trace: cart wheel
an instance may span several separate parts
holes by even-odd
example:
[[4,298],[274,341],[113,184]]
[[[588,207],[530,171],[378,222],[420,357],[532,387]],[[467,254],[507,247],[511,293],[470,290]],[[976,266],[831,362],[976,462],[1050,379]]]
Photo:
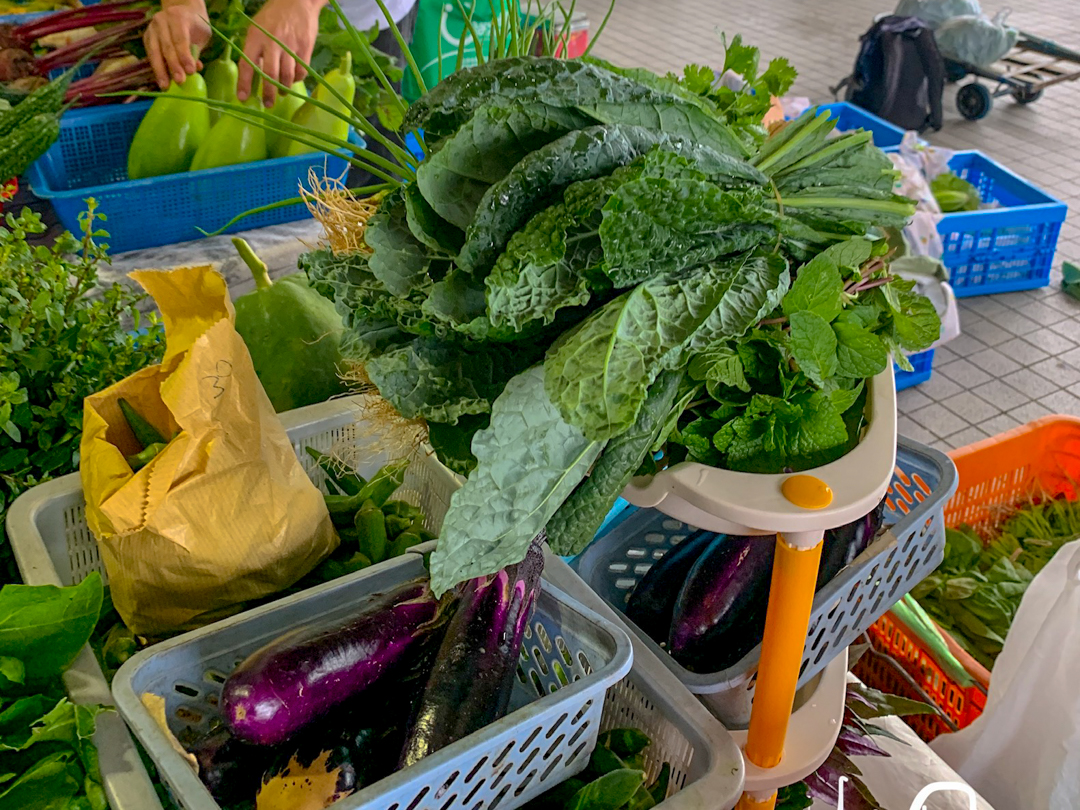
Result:
[[1039,99],[1043,93],[1043,89],[1031,90],[1023,88],[1019,88],[1012,91],[1013,98],[1019,104],[1024,105],[1033,103]]
[[958,89],[956,101],[958,110],[963,117],[969,120],[979,120],[985,117],[991,109],[992,99],[990,92],[985,86],[977,83],[971,83]]
[[963,80],[968,74],[967,68],[963,64],[950,60],[945,60],[945,71],[946,81],[954,83]]

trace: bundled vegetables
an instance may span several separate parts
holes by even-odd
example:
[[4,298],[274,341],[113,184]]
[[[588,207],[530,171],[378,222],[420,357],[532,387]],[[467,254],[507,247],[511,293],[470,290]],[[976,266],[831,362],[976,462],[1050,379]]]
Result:
[[959,645],[987,669],[991,669],[1004,644],[1007,633],[1029,584],[1062,546],[1080,536],[1080,510],[1076,502],[1061,498],[1032,503],[1018,508],[984,539],[967,525],[947,530],[944,560],[937,570],[913,589],[912,595],[931,617],[956,640]]
[[978,190],[974,185],[949,170],[936,176],[931,183],[931,191],[943,213],[978,210],[983,204]]
[[[886,369],[889,349],[928,345],[937,336],[938,320],[929,303],[886,274],[882,243],[856,238],[875,225],[903,223],[912,205],[891,195],[891,165],[862,132],[828,141],[828,116],[805,116],[758,145],[741,140],[699,99],[657,78],[662,91],[588,63],[516,58],[452,75],[407,112],[406,125],[423,128],[433,153],[417,170],[417,180],[386,196],[364,232],[371,253],[312,253],[302,261],[317,288],[333,296],[346,322],[345,350],[356,356],[379,391],[404,417],[427,419],[441,460],[471,477],[453,504],[432,566],[435,590],[519,557],[533,535],[547,524],[551,546],[562,554],[580,550],[649,449],[669,436],[685,408],[695,417],[674,436],[678,442],[705,429],[714,449],[693,456],[742,469],[757,457],[777,469],[847,450],[859,431],[841,417],[849,411],[861,416],[862,380]],[[492,477],[493,468],[512,459],[521,475]],[[826,251],[797,274],[805,280],[792,285],[793,267]],[[479,556],[465,552],[474,542],[487,550]],[[502,498],[509,508],[489,510]]]

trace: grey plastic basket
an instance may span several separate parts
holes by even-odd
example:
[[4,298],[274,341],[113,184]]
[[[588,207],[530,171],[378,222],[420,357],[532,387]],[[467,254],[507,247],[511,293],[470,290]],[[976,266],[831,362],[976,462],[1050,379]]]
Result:
[[[816,594],[798,685],[807,683],[917,583],[934,570],[942,560],[945,539],[944,506],[958,486],[956,468],[946,455],[901,436],[898,441],[897,467],[887,495],[885,521],[891,529]],[[631,631],[729,728],[745,728],[749,720],[760,645],[727,670],[709,674],[694,673],[682,667],[659,645],[622,614],[633,590],[652,564],[695,529],[652,509],[627,509],[592,545],[570,564],[607,603],[617,609]]]
[[[71,474],[32,488],[11,504],[5,525],[21,575],[27,584],[72,585],[96,571],[108,580],[96,541],[86,525],[85,506],[79,474]],[[358,472],[368,476],[388,460],[385,453],[377,451],[377,442],[364,426],[362,398],[352,396],[280,414],[303,467],[316,484],[325,488],[325,475],[304,449],[333,450],[360,460]],[[113,810],[161,810],[161,806],[147,770],[122,719],[114,713],[100,715],[95,736],[106,794]],[[432,458],[418,451],[396,496],[423,507],[429,527],[437,530],[448,507],[451,494],[459,485],[457,478]],[[76,703],[113,705],[108,683],[92,651],[86,646],[63,678],[70,698]]]
[[[341,810],[512,810],[582,769],[587,763],[599,731],[606,690],[624,677],[631,667],[632,647],[627,633],[545,583],[526,638],[508,716],[335,804]],[[186,810],[218,810],[218,805],[139,698],[146,692],[164,698],[169,729],[181,741],[199,735],[219,720],[218,701],[223,680],[242,659],[275,638],[314,620],[331,621],[355,613],[365,601],[401,582],[423,574],[421,555],[410,554],[150,647],[127,661],[114,678],[113,693],[120,713],[151,756],[178,803]]]

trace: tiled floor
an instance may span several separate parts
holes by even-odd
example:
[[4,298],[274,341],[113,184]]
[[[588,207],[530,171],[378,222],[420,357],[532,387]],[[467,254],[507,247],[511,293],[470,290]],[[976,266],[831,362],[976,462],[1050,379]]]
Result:
[[[946,125],[929,140],[952,149],[979,149],[1071,206],[1070,216],[1063,227],[1051,286],[1037,291],[964,299],[961,304],[963,335],[937,352],[931,381],[899,394],[900,430],[910,437],[949,450],[1050,413],[1080,414],[1080,303],[1059,292],[1061,259],[1080,261],[1080,82],[1050,88],[1037,103],[1022,107],[1007,99],[998,99],[987,119],[968,123],[955,112],[954,87],[946,88]],[[716,30],[742,34],[745,40],[760,47],[764,57],[787,56],[801,73],[793,92],[817,102],[833,101],[829,88],[851,70],[860,36],[888,5],[868,0],[619,0],[595,53],[619,64],[678,71],[688,61],[715,65],[721,56]],[[1074,0],[1043,0],[1017,8],[1009,22],[1022,29],[1080,51],[1080,21]],[[607,0],[577,0],[589,15],[594,31],[607,9]],[[993,14],[1003,4],[984,1],[983,9]]]

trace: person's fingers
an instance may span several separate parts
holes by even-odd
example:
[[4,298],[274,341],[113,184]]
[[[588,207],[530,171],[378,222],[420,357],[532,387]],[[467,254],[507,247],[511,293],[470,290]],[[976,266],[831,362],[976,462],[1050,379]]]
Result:
[[279,64],[279,82],[289,88],[296,80],[296,71],[299,66],[295,60],[283,51],[281,57]]
[[189,75],[196,71],[196,60],[192,53],[191,30],[191,20],[185,17],[177,15],[171,15],[168,19],[170,37],[179,61],[184,73],[182,77],[175,79],[180,83]]
[[[261,67],[266,76],[270,80],[280,81],[280,71],[282,58],[289,58],[276,43],[270,42],[264,47]],[[271,107],[276,99],[276,88],[270,81],[263,79],[261,89],[262,97],[264,106]]]
[[250,31],[245,42],[244,53],[247,59],[242,58],[238,60],[238,71],[237,98],[241,101],[246,101],[250,94],[254,70],[252,63],[258,64],[262,56],[263,43],[254,31]]
[[171,30],[164,26],[158,33],[158,42],[171,79],[178,83],[182,83],[186,78],[187,74],[171,37]]
[[294,82],[303,81],[307,76],[307,72],[303,65],[296,63],[295,65],[294,78]]
[[144,35],[144,42],[158,86],[162,90],[167,89],[170,83],[169,74],[162,55],[157,29],[152,20]]

